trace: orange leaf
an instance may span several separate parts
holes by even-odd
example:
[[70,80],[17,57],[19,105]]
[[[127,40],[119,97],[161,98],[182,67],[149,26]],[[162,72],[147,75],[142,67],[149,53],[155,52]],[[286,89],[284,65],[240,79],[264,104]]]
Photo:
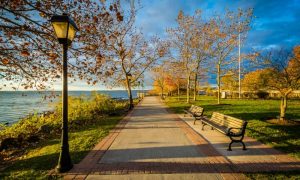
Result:
[[25,50],[21,52],[21,55],[24,56],[29,56],[31,54],[27,51]]
[[6,59],[2,59],[1,62],[5,65],[7,65],[9,62],[9,60],[5,58]]

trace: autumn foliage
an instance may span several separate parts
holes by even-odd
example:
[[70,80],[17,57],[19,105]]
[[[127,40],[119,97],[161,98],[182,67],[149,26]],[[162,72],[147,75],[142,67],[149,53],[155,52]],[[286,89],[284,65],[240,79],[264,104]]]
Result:
[[[49,20],[52,15],[59,14],[66,12],[74,19],[80,30],[75,39],[72,46],[69,51],[69,77],[74,81],[77,79],[85,79],[90,84],[92,80],[88,75],[94,73],[94,69],[100,65],[104,59],[100,53],[96,54],[96,50],[102,47],[103,43],[108,40],[107,37],[103,38],[99,38],[98,34],[109,32],[114,32],[113,22],[120,22],[123,18],[119,6],[119,2],[112,3],[87,0],[83,1],[73,1],[51,0],[36,1],[28,0],[24,1],[16,0],[2,0],[0,4],[1,15],[0,16],[0,78],[3,80],[0,89],[8,85],[13,88],[22,87],[26,89],[31,88],[41,89],[50,88],[55,81],[60,80],[61,74],[61,51],[61,47],[58,43],[55,36]],[[97,57],[96,63],[91,57]],[[109,68],[108,70],[103,73],[109,72]],[[93,79],[93,83],[97,82]]]

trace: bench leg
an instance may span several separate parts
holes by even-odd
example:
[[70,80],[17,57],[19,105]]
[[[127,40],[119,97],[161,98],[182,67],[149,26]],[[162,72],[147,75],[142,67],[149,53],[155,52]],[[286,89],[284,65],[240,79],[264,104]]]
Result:
[[194,120],[193,124],[195,125],[197,119],[195,117]]
[[227,150],[230,151],[232,151],[231,146],[234,141],[231,141],[229,145]]
[[243,139],[239,140],[235,140],[231,138],[233,137],[230,137],[231,141],[229,144],[228,149],[226,150],[231,151],[232,151],[231,146],[233,143],[238,143],[238,142],[242,144],[243,145],[243,149],[241,150],[247,150],[245,144],[242,140]]
[[243,150],[247,150],[245,145],[243,141],[239,141],[241,142],[243,146]]
[[202,130],[204,130],[204,126],[206,125],[202,120]]

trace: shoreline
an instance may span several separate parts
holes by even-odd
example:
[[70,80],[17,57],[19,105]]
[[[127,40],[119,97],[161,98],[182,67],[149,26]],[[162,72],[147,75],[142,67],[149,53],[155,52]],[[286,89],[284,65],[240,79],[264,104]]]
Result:
[[[2,106],[0,104],[0,124],[7,126],[10,126],[18,122],[23,119],[36,114],[40,115],[46,113],[51,112],[55,110],[55,106],[51,105],[56,103],[57,96],[53,97],[53,91],[45,91],[41,92],[33,91],[0,91],[0,99]],[[78,97],[82,96],[89,97],[94,93],[92,92],[103,94],[110,96],[113,100],[124,100],[128,99],[126,90],[107,90],[103,91],[70,91],[69,97]],[[132,91],[135,99],[138,91],[134,90]],[[51,96],[52,94],[52,99],[44,98],[44,96]],[[54,91],[55,95],[60,95],[58,91]]]

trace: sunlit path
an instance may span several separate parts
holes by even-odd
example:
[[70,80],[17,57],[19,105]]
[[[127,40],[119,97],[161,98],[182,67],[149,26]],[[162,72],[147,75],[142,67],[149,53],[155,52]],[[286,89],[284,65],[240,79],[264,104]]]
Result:
[[197,151],[197,148],[189,140],[175,122],[171,115],[165,110],[157,99],[158,98],[150,97],[145,99],[143,103],[138,107],[135,110],[131,118],[116,140],[114,142],[99,162],[100,163],[138,162],[185,162],[190,163],[196,161],[203,161],[203,155]]
[[234,174],[228,162],[221,156],[202,138],[198,135],[174,114],[168,112],[158,98],[154,97],[146,97],[133,111],[128,118],[125,126],[126,118],[118,128],[96,146],[83,161],[74,168],[66,178],[80,178],[95,179],[104,176],[110,179],[130,178],[137,179],[141,179],[141,177],[145,179],[161,179],[165,178],[170,179],[184,179],[188,177],[191,179],[213,179],[244,178],[239,174]]

